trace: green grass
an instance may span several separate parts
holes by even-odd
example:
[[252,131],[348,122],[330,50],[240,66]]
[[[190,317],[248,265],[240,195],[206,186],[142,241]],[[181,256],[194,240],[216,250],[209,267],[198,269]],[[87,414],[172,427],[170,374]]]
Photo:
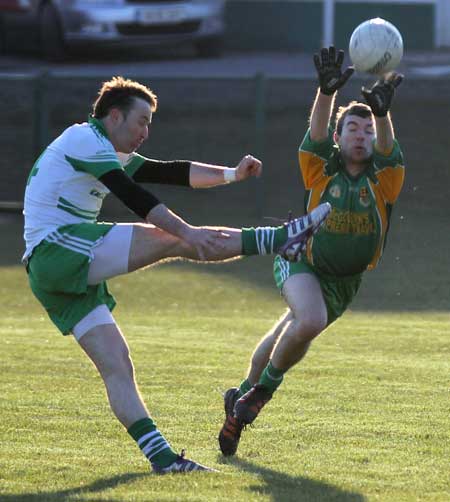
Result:
[[[349,501],[376,500],[384,501],[449,500],[450,414],[448,379],[450,367],[448,336],[449,317],[448,313],[418,312],[349,312],[316,341],[306,359],[288,374],[282,387],[252,428],[244,432],[238,456],[232,460],[222,459],[215,441],[223,419],[221,391],[240,382],[255,343],[285,308],[275,289],[246,280],[248,265],[243,262],[221,267],[203,267],[186,264],[164,266],[111,281],[111,288],[119,302],[115,315],[129,341],[142,394],[160,428],[176,449],[186,448],[189,456],[220,470],[220,474],[158,477],[150,474],[145,460],[109,410],[101,382],[93,367],[71,337],[64,338],[57,333],[29,291],[22,267],[0,267],[3,314],[0,320],[1,341],[0,444],[0,502],[143,501]],[[227,267],[237,267],[234,275],[227,274]]]

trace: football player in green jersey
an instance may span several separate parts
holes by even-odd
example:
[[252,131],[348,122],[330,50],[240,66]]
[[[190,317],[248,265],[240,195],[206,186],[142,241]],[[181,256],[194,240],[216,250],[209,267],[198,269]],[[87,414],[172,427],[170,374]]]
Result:
[[342,71],[344,52],[329,46],[313,57],[318,76],[319,86],[312,109],[309,127],[299,149],[299,163],[306,191],[305,204],[308,211],[327,201],[332,207],[330,215],[316,235],[309,241],[299,263],[290,263],[280,256],[275,257],[274,270],[275,281],[289,308],[268,334],[259,342],[252,356],[247,378],[237,387],[228,388],[224,396],[226,418],[219,435],[220,448],[224,455],[232,455],[236,452],[243,427],[253,422],[262,408],[271,398],[287,371],[304,357],[312,341],[346,310],[359,288],[363,271],[376,267],[384,248],[392,208],[401,190],[404,178],[403,157],[394,133],[389,111],[394,93],[404,76],[393,72],[380,78],[370,89],[361,89],[366,103],[352,102],[347,106],[337,109],[335,130],[329,127],[336,93],[347,82],[354,70],[350,67]]

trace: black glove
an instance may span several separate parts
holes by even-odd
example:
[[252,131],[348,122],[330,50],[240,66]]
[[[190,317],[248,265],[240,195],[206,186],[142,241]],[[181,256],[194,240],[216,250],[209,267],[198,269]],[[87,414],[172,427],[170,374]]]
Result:
[[396,88],[403,82],[404,75],[392,72],[381,78],[373,85],[371,89],[362,88],[361,92],[368,105],[369,105],[373,113],[377,117],[385,117],[389,111],[394,93]]
[[336,59],[336,50],[334,46],[330,46],[329,48],[322,48],[320,54],[314,54],[314,62],[318,75],[320,90],[324,95],[331,95],[344,85],[353,73],[355,68],[349,67],[342,73],[341,68],[344,58],[344,50],[339,50]]

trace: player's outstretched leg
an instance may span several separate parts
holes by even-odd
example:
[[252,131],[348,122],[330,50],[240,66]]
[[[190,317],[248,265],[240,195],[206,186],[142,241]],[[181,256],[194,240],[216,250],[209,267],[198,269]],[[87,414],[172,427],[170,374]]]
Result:
[[[320,227],[326,219],[330,211],[329,203],[323,203],[306,215],[289,221],[283,225],[276,227],[272,226],[240,229],[219,227],[207,227],[213,230],[223,232],[229,236],[221,241],[220,246],[206,251],[203,259],[207,261],[220,261],[242,256],[280,254],[284,258],[290,261],[298,261],[306,246],[307,241]],[[128,264],[118,269],[101,266],[101,274],[96,274],[97,281],[102,281],[123,273],[135,271],[164,259],[178,257],[199,260],[198,250],[181,239],[151,225],[139,224],[129,225],[133,231],[129,251]],[[118,225],[115,229],[111,230],[105,239],[105,248],[107,239],[112,240],[116,234],[122,240],[123,234],[127,233],[125,229]],[[106,262],[101,256],[102,244],[97,249],[91,268],[95,268],[98,254],[98,261]],[[111,260],[105,260],[109,264]]]

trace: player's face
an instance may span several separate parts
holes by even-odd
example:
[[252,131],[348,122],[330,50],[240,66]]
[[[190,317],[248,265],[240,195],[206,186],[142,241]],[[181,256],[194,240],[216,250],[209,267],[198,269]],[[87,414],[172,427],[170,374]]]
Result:
[[341,153],[345,161],[357,164],[365,164],[373,152],[373,141],[375,137],[375,131],[372,117],[364,118],[354,115],[347,115],[344,120],[341,135],[336,135],[336,141],[340,147]]
[[125,153],[130,153],[138,149],[147,138],[149,134],[149,130],[152,118],[151,105],[144,100],[139,98],[134,98],[134,103],[125,116],[119,109],[115,121],[112,141],[114,146],[117,151]]

